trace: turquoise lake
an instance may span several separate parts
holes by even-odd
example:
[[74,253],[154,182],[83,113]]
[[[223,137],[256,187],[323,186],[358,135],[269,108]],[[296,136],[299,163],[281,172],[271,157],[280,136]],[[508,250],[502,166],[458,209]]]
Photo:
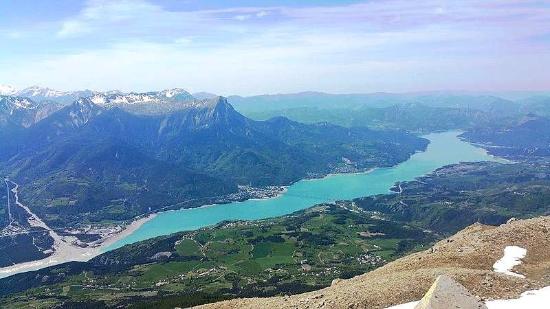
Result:
[[302,180],[288,187],[287,192],[275,198],[259,200],[251,200],[226,204],[213,205],[197,208],[163,212],[144,224],[133,233],[115,243],[106,249],[106,251],[139,241],[158,236],[170,234],[176,232],[193,230],[218,223],[225,220],[249,220],[269,218],[284,215],[307,208],[319,203],[343,200],[390,192],[390,188],[398,181],[408,181],[424,175],[440,167],[450,164],[462,162],[487,161],[496,161],[494,157],[488,155],[485,151],[459,139],[460,132],[435,133],[423,136],[431,141],[426,151],[414,154],[410,159],[396,166],[388,168],[378,168],[366,173],[331,175],[320,179]]

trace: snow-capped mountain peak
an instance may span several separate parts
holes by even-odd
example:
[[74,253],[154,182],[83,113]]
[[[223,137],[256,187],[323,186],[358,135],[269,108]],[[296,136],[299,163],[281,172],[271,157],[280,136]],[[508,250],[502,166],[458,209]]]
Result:
[[0,108],[6,110],[10,113],[8,114],[12,114],[17,110],[28,110],[37,108],[37,104],[27,98],[10,96],[6,96],[1,98],[0,99]]
[[183,89],[176,88],[174,89],[169,89],[157,92],[136,93],[136,92],[129,93],[111,92],[101,93],[103,92],[96,92],[88,98],[95,104],[100,105],[126,105],[149,104],[155,104],[166,103],[176,101],[185,102],[194,100],[193,96]]
[[65,93],[60,91],[48,88],[37,86],[32,86],[21,90],[16,93],[18,96],[29,97],[42,97],[46,98],[57,97],[65,95]]
[[37,86],[32,86],[16,92],[12,87],[5,87],[0,89],[10,93],[9,97],[27,98],[41,106],[54,106],[51,104],[58,104],[55,106],[67,106],[82,98],[87,98],[92,104],[106,108],[118,107],[134,113],[153,114],[158,114],[191,108],[198,108],[211,107],[208,103],[203,100],[198,99],[182,88],[172,88],[159,91],[143,92],[135,92],[125,93],[117,90],[111,91],[101,92],[90,90],[68,91],[60,91],[48,88]]
[[108,100],[106,95],[102,93],[94,93],[93,95],[89,97],[90,101],[97,105],[103,105],[107,104]]
[[163,90],[159,92],[159,95],[163,96],[167,98],[171,98],[177,96],[181,96],[189,98],[192,98],[192,95],[188,92],[183,89],[179,88],[172,88],[174,89],[169,89]]
[[17,92],[16,88],[10,85],[0,85],[0,95],[12,95],[16,93]]

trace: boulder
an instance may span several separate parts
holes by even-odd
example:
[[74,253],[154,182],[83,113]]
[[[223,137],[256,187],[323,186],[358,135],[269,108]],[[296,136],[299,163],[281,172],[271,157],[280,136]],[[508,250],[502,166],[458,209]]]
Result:
[[487,306],[479,299],[468,291],[465,287],[448,276],[444,275],[440,275],[419,303],[415,307],[415,309],[447,309],[451,308],[462,309],[487,309]]

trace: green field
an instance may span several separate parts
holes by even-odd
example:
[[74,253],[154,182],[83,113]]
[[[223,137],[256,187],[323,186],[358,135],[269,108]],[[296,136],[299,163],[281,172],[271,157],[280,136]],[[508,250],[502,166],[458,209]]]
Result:
[[[322,205],[286,217],[257,221],[223,223],[216,227],[164,237],[128,246],[106,254],[88,263],[79,263],[40,271],[36,278],[46,278],[41,286],[16,295],[8,300],[11,307],[20,303],[23,308],[30,304],[49,306],[54,303],[76,304],[80,302],[91,304],[99,302],[100,306],[132,305],[140,301],[143,306],[166,307],[193,305],[215,300],[237,297],[290,294],[312,290],[329,285],[333,279],[351,277],[376,268],[406,253],[402,249],[407,242],[414,242],[420,248],[434,241],[435,236],[418,228],[372,218],[366,214],[352,212],[334,205]],[[118,271],[113,271],[112,266],[124,262]],[[55,280],[61,273],[64,278],[58,284]],[[109,271],[105,271],[106,265],[111,267]]]

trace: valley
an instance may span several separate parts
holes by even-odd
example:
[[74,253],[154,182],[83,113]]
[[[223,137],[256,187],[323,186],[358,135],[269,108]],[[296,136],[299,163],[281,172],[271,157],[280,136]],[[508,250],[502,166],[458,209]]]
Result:
[[152,306],[160,308],[195,305],[229,298],[294,294],[317,289],[340,282],[336,279],[349,278],[378,268],[402,256],[430,246],[436,241],[453,234],[475,222],[497,225],[506,223],[510,218],[527,218],[550,214],[546,202],[550,187],[547,164],[478,162],[456,164],[443,167],[415,180],[398,183],[402,190],[348,201],[325,203],[278,218],[247,221],[228,221],[194,231],[182,232],[138,242],[103,254],[85,263],[70,263],[29,273],[24,273],[0,280],[0,293],[13,295],[5,298],[5,302],[37,305],[41,303],[75,305],[85,303],[100,306]]
[[[533,115],[523,118],[507,113],[502,123],[488,124],[482,111],[462,114],[464,121],[426,125],[432,118],[422,119],[421,113],[457,115],[454,107],[404,107],[400,117],[382,122],[399,126],[345,127],[325,122],[304,125],[279,116],[263,121],[252,120],[238,113],[224,98],[197,100],[184,95],[182,101],[162,98],[176,90],[155,93],[102,95],[80,99],[29,125],[24,107],[10,125],[10,138],[0,136],[7,146],[0,150],[1,166],[7,189],[2,198],[8,206],[0,211],[6,223],[0,272],[0,305],[31,306],[159,307],[192,306],[233,298],[283,295],[312,291],[376,269],[396,259],[425,248],[475,222],[498,225],[510,219],[549,215],[545,202],[549,197],[545,143],[527,137],[548,132],[546,118]],[[506,145],[503,135],[523,136],[521,144]],[[493,150],[514,148],[517,155]],[[491,98],[484,109],[492,109]],[[401,129],[411,129],[417,136]]]
[[[142,224],[153,217],[153,214],[145,218],[137,219],[127,226],[123,227],[118,226],[114,228],[95,232],[100,233],[101,237],[97,240],[87,243],[81,241],[72,233],[67,229],[52,229],[26,206],[19,201],[19,185],[16,183],[6,178],[6,184],[10,184],[14,187],[10,190],[14,197],[14,204],[24,210],[26,221],[21,223],[14,219],[10,221],[9,225],[4,228],[1,235],[2,239],[12,239],[23,236],[31,238],[32,247],[27,248],[27,257],[31,257],[42,254],[44,258],[28,261],[24,259],[16,260],[19,256],[17,252],[12,252],[22,248],[9,242],[8,247],[4,247],[3,262],[9,262],[14,265],[0,268],[0,278],[2,278],[17,273],[35,270],[64,263],[68,261],[86,261],[100,254],[109,245],[136,229]],[[48,238],[49,242],[44,242],[44,240],[36,241],[35,236],[37,233]],[[94,230],[88,230],[87,233],[94,235]],[[35,255],[31,254],[35,251]]]
[[414,154],[410,159],[394,167],[376,169],[363,173],[341,174],[330,175],[323,178],[302,180],[288,187],[286,191],[276,198],[212,205],[205,207],[178,210],[160,213],[155,218],[127,237],[114,244],[110,249],[157,236],[166,235],[180,231],[193,230],[218,223],[227,220],[254,220],[279,216],[310,207],[316,204],[341,200],[347,200],[360,197],[388,193],[396,182],[412,180],[445,165],[468,161],[489,161],[498,159],[487,155],[482,149],[474,147],[462,141],[457,137],[461,132],[447,132],[445,133],[436,133],[425,136],[430,142],[426,151]]
[[[50,101],[39,101],[41,96],[22,97],[0,96],[1,135],[0,170],[15,188],[3,195],[9,207],[0,211],[1,221],[8,229],[17,221],[21,228],[18,234],[6,234],[0,240],[0,245],[8,248],[0,258],[1,271],[4,275],[73,260],[85,260],[113,247],[105,244],[112,239],[131,239],[135,233],[124,228],[143,225],[147,217],[158,212],[276,197],[285,192],[285,187],[304,178],[314,178],[333,173],[366,171],[376,167],[389,167],[405,161],[416,152],[425,150],[429,140],[399,131],[377,131],[366,128],[347,128],[327,124],[305,125],[280,117],[265,121],[254,121],[239,114],[222,96],[198,101],[180,88],[152,93],[106,94],[92,93],[69,104],[61,99],[53,105]],[[10,211],[12,197],[21,200],[15,221]],[[23,257],[17,248],[24,248],[29,252]],[[127,232],[131,237],[120,237]]]
[[[54,254],[41,260],[0,268],[0,277],[70,261],[85,261],[103,252],[117,248],[130,243],[180,231],[193,230],[227,220],[252,220],[280,216],[321,203],[388,192],[391,186],[397,181],[407,181],[444,165],[461,161],[492,160],[484,152],[457,139],[458,132],[448,132],[426,136],[431,142],[426,151],[413,155],[412,158],[394,168],[387,168],[356,174],[338,174],[319,179],[302,180],[283,190],[279,188],[271,188],[271,193],[267,193],[268,198],[273,192],[280,195],[266,199],[238,200],[232,203],[222,203],[205,207],[164,212],[158,213],[153,217],[130,224],[130,229],[122,230],[123,226],[118,225],[113,228],[99,228],[97,232],[90,228],[84,233],[69,232],[70,228],[58,229],[64,236],[63,241],[56,240],[49,252]],[[439,155],[450,148],[455,148],[456,157]],[[100,235],[87,241],[82,238],[87,235]],[[250,192],[250,188],[241,188],[246,192]],[[322,196],[328,192],[332,195]],[[108,233],[100,233],[105,229]],[[61,250],[67,247],[71,250]]]

